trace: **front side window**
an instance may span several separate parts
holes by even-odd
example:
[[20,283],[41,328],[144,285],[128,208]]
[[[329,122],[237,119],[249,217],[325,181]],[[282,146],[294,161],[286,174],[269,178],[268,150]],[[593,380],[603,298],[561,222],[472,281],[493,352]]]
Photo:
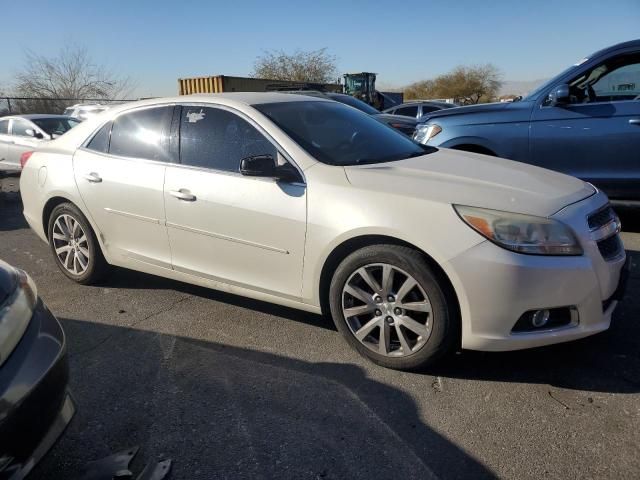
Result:
[[8,134],[8,120],[0,120],[0,134]]
[[268,117],[313,157],[322,162],[333,165],[350,165],[379,163],[400,160],[423,155],[437,150],[419,145],[403,134],[381,123],[373,117],[339,103],[322,101],[304,101],[261,104],[254,105],[255,108]]
[[257,155],[270,155],[277,159],[277,150],[273,144],[251,124],[237,115],[226,110],[216,108],[193,106],[183,106],[180,122],[180,160],[182,164],[199,167],[238,173],[241,159]]
[[612,58],[581,74],[569,82],[571,103],[592,103],[635,100],[640,98],[640,53],[623,55]]
[[170,125],[173,112],[173,106],[164,106],[144,109],[120,115],[113,122],[109,150],[109,154],[158,161],[170,161],[169,146],[169,137]]
[[12,135],[17,136],[29,136],[26,131],[33,128],[29,122],[19,119],[14,119],[12,122]]
[[436,106],[428,105],[422,105],[422,115],[439,110],[440,110],[440,108]]
[[395,112],[396,115],[399,115],[411,117],[416,117],[418,112],[418,107],[416,104],[415,106],[411,106],[398,108]]

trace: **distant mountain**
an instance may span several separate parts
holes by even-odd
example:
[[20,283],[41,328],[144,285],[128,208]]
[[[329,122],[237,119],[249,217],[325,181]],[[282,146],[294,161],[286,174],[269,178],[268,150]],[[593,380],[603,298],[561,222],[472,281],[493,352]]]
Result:
[[515,95],[525,95],[529,92],[533,90],[540,85],[549,79],[536,79],[538,80],[522,81],[510,81],[508,80],[504,82],[499,92],[499,96],[512,94]]

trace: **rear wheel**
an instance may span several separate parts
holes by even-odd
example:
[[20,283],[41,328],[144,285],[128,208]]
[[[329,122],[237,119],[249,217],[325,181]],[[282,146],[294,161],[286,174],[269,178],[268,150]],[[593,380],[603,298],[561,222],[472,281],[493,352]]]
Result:
[[447,296],[441,280],[418,251],[405,247],[393,245],[377,245],[363,248],[349,255],[338,267],[333,277],[330,288],[330,305],[332,316],[338,329],[355,349],[366,357],[383,366],[396,369],[415,369],[428,365],[450,350],[459,336],[454,306]]
[[102,254],[99,244],[89,223],[85,217],[76,206],[70,203],[63,203],[54,208],[49,219],[48,232],[49,244],[58,266],[67,277],[81,284],[89,284],[94,283],[100,279],[108,269],[108,265]]

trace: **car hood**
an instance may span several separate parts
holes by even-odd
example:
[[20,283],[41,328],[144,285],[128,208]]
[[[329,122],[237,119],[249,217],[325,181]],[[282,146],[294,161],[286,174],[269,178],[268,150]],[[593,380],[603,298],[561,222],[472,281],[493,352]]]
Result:
[[501,102],[499,103],[492,103],[463,106],[451,108],[447,108],[428,113],[428,114],[420,118],[420,122],[423,123],[433,118],[473,113],[482,113],[500,111],[510,106],[512,102]]
[[385,192],[395,196],[418,198],[445,203],[466,205],[540,216],[550,216],[562,208],[594,194],[595,190],[592,186],[576,178],[548,170],[513,161],[478,154],[446,149],[442,149],[424,156],[389,163],[345,167],[347,177],[353,186],[378,192]]
[[418,123],[418,120],[412,117],[408,117],[404,116],[381,113],[374,115],[375,118],[380,120],[386,123],[391,123],[404,124],[414,126]]

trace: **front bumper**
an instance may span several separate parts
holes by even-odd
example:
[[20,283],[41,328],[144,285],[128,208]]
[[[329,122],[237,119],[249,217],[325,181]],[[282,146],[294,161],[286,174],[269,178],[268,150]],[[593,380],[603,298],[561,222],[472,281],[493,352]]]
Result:
[[[462,347],[470,350],[499,351],[516,350],[554,344],[582,338],[608,329],[624,285],[623,274],[626,258],[624,253],[614,260],[605,261],[590,236],[586,222],[587,215],[607,204],[606,196],[599,194],[566,208],[554,216],[571,226],[578,236],[584,250],[584,256],[541,256],[520,254],[508,251],[487,241],[475,246],[448,262],[447,268],[459,296],[462,319]],[[531,310],[557,308],[574,307],[578,314],[578,324],[524,333],[513,333],[512,329],[521,315]]]
[[53,445],[71,419],[74,413],[73,403],[67,391],[68,375],[68,367],[64,333],[59,323],[40,299],[29,325],[20,342],[0,369],[0,479],[22,479]]

